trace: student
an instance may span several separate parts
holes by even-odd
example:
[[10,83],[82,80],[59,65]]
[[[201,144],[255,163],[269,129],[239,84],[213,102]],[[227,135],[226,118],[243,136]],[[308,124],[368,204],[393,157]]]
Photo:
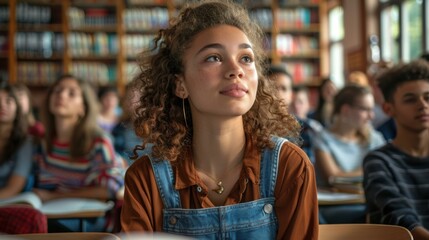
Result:
[[133,123],[137,115],[136,113],[136,109],[140,101],[139,101],[141,96],[140,92],[142,91],[141,87],[141,81],[137,79],[133,79],[126,87],[125,93],[122,99],[122,115],[118,124],[113,128],[112,133],[113,141],[116,152],[122,155],[122,157],[128,161],[128,164],[131,164],[131,158],[134,154],[133,152],[135,147],[142,144],[142,139],[137,136],[134,130]]
[[118,93],[116,89],[112,87],[102,87],[98,92],[98,98],[100,106],[100,112],[97,119],[98,124],[105,132],[110,134],[115,126],[119,123],[119,118],[117,113],[119,102],[119,97]]
[[[336,177],[362,177],[362,161],[367,152],[383,145],[385,141],[381,134],[372,129],[371,122],[373,115],[374,98],[371,92],[370,88],[357,85],[348,85],[339,91],[334,99],[333,118],[332,126],[321,131],[314,140],[314,149],[316,160],[316,171],[318,186],[324,188],[328,188],[333,186],[332,180]],[[343,208],[325,206],[320,208],[320,212],[328,223],[357,223],[365,221],[365,205],[356,205],[350,206],[348,205]]]
[[386,72],[379,78],[379,85],[385,99],[383,108],[388,115],[395,119],[397,129],[397,133],[393,141],[378,149],[369,153],[364,159],[364,185],[370,223],[399,225],[409,229],[416,240],[429,239],[429,181],[428,177],[429,169],[429,64],[421,60],[406,64],[399,64]]
[[37,137],[35,138],[40,138],[44,137],[45,129],[43,125],[40,121],[37,121],[32,111],[31,100],[31,95],[30,91],[26,85],[22,83],[19,83],[13,86],[16,90],[16,93],[20,103],[24,117],[25,117],[28,123],[28,133],[32,136]]
[[314,145],[313,141],[315,137],[319,132],[323,130],[323,126],[317,121],[308,117],[311,108],[309,98],[308,88],[302,85],[298,85],[293,88],[293,96],[292,101],[290,107],[291,112],[295,114],[302,127],[300,135],[302,139],[302,143],[301,148],[305,151],[312,163],[315,163],[315,159],[313,145]]
[[27,125],[26,118],[23,117],[20,104],[16,95],[16,91],[13,86],[1,84],[0,87],[0,166],[0,199],[3,199],[12,197],[23,191],[30,173],[32,165],[32,143],[31,139],[27,134]]
[[268,78],[274,81],[277,89],[277,94],[279,98],[283,100],[287,107],[291,102],[292,100],[292,96],[293,90],[292,92],[293,79],[291,75],[285,68],[286,67],[271,65],[268,71]]
[[333,100],[338,90],[334,83],[328,78],[325,78],[322,82],[319,88],[318,101],[317,107],[310,117],[316,120],[322,124],[322,126],[327,127],[331,125],[332,118],[333,104]]
[[287,113],[285,106],[275,95],[275,87],[264,75],[261,67],[264,60],[261,56],[261,31],[257,25],[250,21],[247,11],[236,3],[220,1],[199,2],[184,8],[170,28],[159,31],[153,52],[148,52],[143,57],[142,73],[139,78],[144,84],[139,114],[135,122],[137,134],[144,139],[144,144],[153,143],[151,154],[140,158],[129,167],[125,179],[125,193],[121,219],[122,227],[124,232],[143,231],[150,232],[159,231],[199,238],[218,238],[222,236],[234,239],[317,239],[318,234],[317,195],[313,167],[304,152],[294,144],[276,136],[287,136],[298,137],[299,125],[293,116]]
[[[43,118],[45,126],[53,126],[46,129],[46,133],[35,160],[38,166],[37,185],[33,191],[44,201],[53,199],[73,197],[99,199],[115,199],[117,193],[123,185],[123,176],[124,168],[122,159],[117,157],[110,141],[97,126],[97,104],[95,95],[92,88],[86,83],[79,80],[71,75],[63,75],[48,90],[44,108]],[[72,228],[67,222],[68,228]]]

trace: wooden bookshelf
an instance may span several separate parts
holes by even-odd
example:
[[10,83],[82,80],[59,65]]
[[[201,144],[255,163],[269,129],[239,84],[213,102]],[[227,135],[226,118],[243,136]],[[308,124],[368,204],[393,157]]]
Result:
[[246,3],[252,16],[260,25],[267,35],[267,51],[271,64],[284,65],[287,69],[294,77],[295,84],[304,84],[310,86],[316,86],[320,83],[322,73],[326,72],[322,63],[322,56],[326,50],[321,42],[322,31],[322,10],[323,0],[247,0]]
[[[0,0],[0,9],[7,9],[9,15],[7,19],[0,17],[0,76],[12,83],[21,81],[31,86],[46,87],[62,73],[72,73],[85,80],[91,81],[97,85],[116,85],[121,93],[128,82],[137,71],[136,54],[151,46],[151,41],[159,29],[168,25],[170,19],[186,1],[175,0],[15,0]],[[254,18],[261,18],[260,23],[267,35],[266,51],[272,63],[285,65],[293,75],[297,75],[299,82],[314,86],[320,82],[324,46],[319,42],[322,35],[320,13],[322,0],[243,0]],[[283,38],[299,47],[287,48],[281,44]],[[296,24],[290,25],[289,15],[295,18]],[[297,66],[302,68],[302,73],[292,68]]]

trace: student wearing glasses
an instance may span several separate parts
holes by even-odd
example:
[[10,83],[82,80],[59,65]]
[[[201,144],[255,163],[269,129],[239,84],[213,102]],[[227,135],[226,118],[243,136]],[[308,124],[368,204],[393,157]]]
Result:
[[[316,174],[319,187],[332,187],[332,180],[336,177],[356,177],[361,178],[363,174],[362,167],[362,161],[367,152],[380,146],[385,143],[383,136],[372,128],[371,121],[374,115],[373,111],[374,105],[374,98],[370,88],[363,86],[351,84],[342,88],[334,98],[333,121],[331,126],[321,131],[315,139],[314,143],[316,162]],[[364,222],[365,216],[365,205],[357,205],[352,207],[347,207],[345,211],[351,210],[351,214],[339,214],[344,218],[338,217],[338,208],[332,212],[325,212],[326,208],[321,208],[320,211],[326,219],[327,223],[350,222]]]

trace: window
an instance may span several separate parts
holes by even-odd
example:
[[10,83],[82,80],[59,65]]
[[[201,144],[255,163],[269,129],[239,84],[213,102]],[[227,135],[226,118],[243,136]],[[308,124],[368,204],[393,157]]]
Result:
[[400,58],[399,53],[399,8],[396,6],[390,6],[382,11],[381,16],[381,37],[382,59],[385,61],[389,61],[398,62]]
[[344,30],[344,24],[343,17],[344,19],[343,8],[340,6],[336,6],[330,10],[328,14],[328,21],[329,47],[330,69],[330,78],[338,87],[342,87],[344,84],[344,52],[343,48]]
[[402,51],[403,55],[402,59],[407,62],[411,60],[419,57],[422,53],[423,28],[422,27],[423,23],[422,12],[422,0],[411,0],[403,3],[403,11],[402,15],[403,23],[403,37],[402,42],[403,47]]
[[428,19],[429,8],[428,5],[428,0],[379,0],[381,8],[380,17],[381,49],[382,59],[385,61],[390,61],[396,63],[404,61],[405,63],[418,58],[423,52],[428,50],[428,24],[424,24],[425,19]]
[[426,44],[425,42],[426,48],[426,52],[429,52],[429,2],[428,0],[424,3],[426,7],[425,6],[425,11],[424,11],[426,27],[425,31],[426,37]]

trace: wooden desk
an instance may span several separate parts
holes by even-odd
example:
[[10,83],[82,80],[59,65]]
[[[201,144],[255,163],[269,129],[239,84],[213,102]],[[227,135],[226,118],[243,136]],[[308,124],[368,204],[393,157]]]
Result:
[[336,192],[325,190],[318,190],[318,204],[321,205],[336,205],[357,204],[364,204],[365,202],[365,198],[364,194],[354,193],[350,193]]

